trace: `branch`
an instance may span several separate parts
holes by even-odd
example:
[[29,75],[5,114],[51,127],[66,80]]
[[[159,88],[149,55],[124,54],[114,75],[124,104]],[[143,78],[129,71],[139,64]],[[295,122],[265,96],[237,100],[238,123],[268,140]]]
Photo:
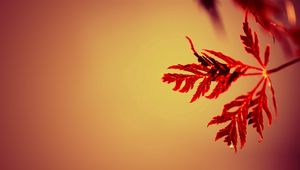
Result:
[[[268,74],[271,74],[279,71],[294,64],[298,62],[300,62],[300,57],[298,58],[297,58],[293,60],[279,66],[275,68],[268,70],[267,71]],[[244,76],[254,76],[261,75],[264,73],[248,73],[246,74],[242,75]]]
[[300,57],[298,58],[297,58],[282,65],[275,68],[271,69],[266,72],[269,74],[274,73],[281,70],[282,69],[283,69],[300,61]]

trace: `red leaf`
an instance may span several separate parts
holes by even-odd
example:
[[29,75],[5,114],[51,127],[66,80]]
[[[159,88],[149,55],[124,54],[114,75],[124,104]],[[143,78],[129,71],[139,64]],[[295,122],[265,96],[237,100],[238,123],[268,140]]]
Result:
[[[215,124],[225,123],[230,120],[231,121],[226,127],[222,129],[217,133],[216,140],[225,136],[226,136],[225,141],[228,145],[234,144],[233,145],[235,149],[237,144],[233,142],[232,139],[235,139],[236,134],[233,133],[232,129],[234,122],[234,128],[237,128],[238,134],[240,141],[241,148],[243,148],[246,142],[247,128],[247,120],[249,121],[249,125],[253,123],[253,127],[255,127],[262,139],[262,132],[264,127],[263,122],[263,118],[262,111],[264,110],[269,120],[269,124],[273,123],[272,122],[272,117],[271,113],[268,108],[267,97],[265,91],[267,79],[261,79],[257,85],[249,92],[245,95],[241,95],[234,100],[224,106],[221,116],[215,116],[208,124],[208,126]],[[261,84],[263,81],[263,88],[258,92],[256,94],[257,97],[254,100],[253,97],[257,89]],[[252,107],[252,112],[249,113],[249,111]]]
[[[225,105],[222,112],[222,115],[213,117],[213,118],[208,124],[208,126],[214,124],[218,124],[226,122],[230,120],[231,120],[231,123],[225,128],[220,130],[217,134],[216,139],[218,139],[224,136],[227,136],[227,140],[225,137],[225,143],[226,141],[228,146],[229,145],[233,144],[233,145],[236,151],[237,146],[237,142],[232,141],[231,139],[233,139],[237,140],[237,134],[235,133],[231,133],[233,132],[227,129],[232,126],[232,123],[237,124],[241,146],[241,148],[243,147],[246,142],[246,138],[247,130],[246,132],[247,120],[247,116],[248,110],[250,106],[250,103],[252,96],[253,93],[248,93],[247,95],[243,95],[238,97],[233,101]],[[236,128],[236,125],[234,125],[234,128]],[[231,135],[234,134],[234,136]],[[227,142],[230,141],[229,143]]]
[[246,142],[247,128],[247,122],[244,121],[241,115],[238,115],[237,122],[238,126],[238,130],[240,139],[240,143],[241,147],[240,146],[241,150],[244,146]]
[[253,124],[253,127],[257,129],[256,130],[258,133],[261,139],[263,138],[263,134],[262,132],[264,128],[263,111],[265,112],[267,116],[269,121],[269,126],[272,122],[272,115],[268,107],[267,97],[266,92],[266,87],[267,79],[264,79],[264,83],[262,89],[258,92],[256,94],[257,97],[251,102],[253,102],[252,106],[253,105],[252,111],[248,116],[247,118],[249,119],[249,124]]
[[[197,88],[190,102],[194,102],[202,96],[205,96],[210,91],[213,81],[216,84],[210,94],[206,96],[206,98],[213,99],[218,97],[229,89],[232,83],[242,76],[251,75],[261,75],[263,76],[254,88],[245,95],[241,95],[234,100],[224,106],[223,110],[221,115],[215,116],[212,119],[208,124],[208,126],[228,122],[230,123],[224,128],[219,130],[216,135],[215,140],[225,137],[224,141],[228,146],[233,147],[237,152],[238,137],[240,141],[240,148],[242,149],[246,143],[247,125],[250,124],[254,127],[261,138],[263,138],[264,121],[263,112],[265,112],[269,121],[269,126],[272,122],[272,114],[268,106],[266,91],[266,86],[268,81],[271,90],[273,103],[276,112],[277,114],[277,108],[275,94],[274,90],[271,84],[271,80],[268,76],[265,68],[268,63],[270,54],[270,46],[265,47],[264,62],[261,61],[260,54],[259,42],[256,32],[253,33],[248,23],[246,14],[243,28],[245,35],[240,36],[245,48],[246,52],[250,53],[259,63],[262,68],[247,65],[221,53],[211,50],[206,50],[200,54],[196,51],[191,38],[187,37],[194,55],[197,57],[199,63],[183,65],[179,64],[171,66],[169,68],[188,72],[189,74],[166,73],[161,80],[166,83],[175,83],[173,90],[178,91],[182,93],[186,93],[193,89],[196,83],[198,84]],[[261,73],[246,73],[248,69],[253,69],[261,71]],[[263,84],[261,89],[257,92],[256,91]]]
[[243,24],[243,28],[245,35],[241,35],[240,37],[245,47],[245,51],[252,55],[258,62],[262,67],[263,65],[263,64],[260,57],[259,43],[258,38],[256,32],[254,32],[254,37],[253,39],[252,32],[252,31],[250,27],[249,26],[247,18],[247,14],[246,12],[245,19],[245,20]]
[[275,114],[278,115],[278,111],[276,102],[275,91],[272,85],[271,79],[269,77],[268,79],[269,83],[268,84],[270,88],[272,95],[273,106],[275,110]]
[[275,39],[278,40],[282,48],[287,56],[289,56],[293,55],[292,48],[291,43],[290,45],[289,39],[293,39],[293,36],[288,36],[288,33],[286,32],[287,28],[286,27],[282,25],[282,23],[286,23],[286,8],[282,7],[282,1],[274,1],[270,2],[269,0],[233,0],[238,6],[242,7],[245,11],[249,11],[255,18],[257,23],[267,32]]
[[[200,80],[199,84],[196,91],[193,96],[190,102],[194,102],[202,96],[204,96],[210,90],[212,81],[217,83],[211,94],[206,97],[209,98],[217,98],[221,94],[228,90],[232,83],[232,82],[236,81],[239,77],[245,73],[249,66],[246,65],[239,61],[237,61],[228,56],[221,53],[210,50],[205,50],[209,53],[212,54],[219,59],[224,61],[225,63],[217,60],[205,53],[201,53],[204,55],[199,55],[195,49],[195,48],[191,39],[192,38],[186,37],[191,45],[191,48],[195,56],[198,58],[199,64],[191,64],[183,65],[179,64],[175,65],[169,67],[169,69],[175,69],[185,71],[193,74],[180,74],[172,73],[164,74],[162,81],[167,83],[171,83],[175,82],[174,91],[185,93],[193,89],[195,83]],[[183,82],[185,85],[182,87]],[[234,70],[231,72],[229,71]]]
[[268,107],[267,98],[265,98],[265,100],[263,102],[263,109],[265,112],[267,116],[269,121],[269,125],[273,124],[272,123],[272,115]]
[[[242,8],[245,11],[252,14],[255,18],[257,23],[268,33],[275,39],[278,41],[287,56],[292,56],[296,54],[293,51],[293,46],[290,40],[294,40],[296,36],[292,35],[299,27],[298,26],[290,30],[290,27],[296,23],[291,22],[286,16],[288,15],[286,10],[287,6],[286,2],[290,2],[291,6],[294,3],[289,0],[282,1],[268,0],[232,0],[237,6]],[[216,28],[220,28],[223,29],[221,17],[219,15],[217,8],[217,0],[198,0],[198,4],[202,6],[210,16],[213,22],[217,23]],[[294,45],[298,47],[297,52],[298,56],[300,53],[300,44],[296,42],[298,40],[294,41]]]

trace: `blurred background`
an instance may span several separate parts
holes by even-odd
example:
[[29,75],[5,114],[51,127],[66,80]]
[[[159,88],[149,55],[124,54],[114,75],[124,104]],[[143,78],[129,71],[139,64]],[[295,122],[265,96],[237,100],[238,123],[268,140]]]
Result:
[[[0,170],[64,170],[68,169],[107,170],[214,170],[218,169],[231,170],[279,170],[283,169],[296,170],[300,169],[299,161],[300,155],[300,130],[299,100],[300,68],[298,64],[271,75],[276,93],[279,111],[279,115],[271,126],[264,129],[264,142],[258,144],[258,137],[254,128],[248,128],[247,142],[243,150],[236,154],[221,141],[214,142],[215,133],[224,125],[214,126],[207,128],[207,124],[212,117],[221,113],[223,106],[237,96],[250,90],[258,81],[259,77],[249,77],[241,79],[234,83],[230,90],[224,94],[217,100],[208,100],[203,98],[192,104],[188,103],[193,93],[183,94],[172,91],[172,85],[162,84],[161,78],[169,65],[192,63],[196,61],[184,36],[188,35],[192,38],[198,50],[205,48],[223,52],[245,62],[256,65],[255,60],[244,52],[239,36],[242,32],[243,12],[237,8],[229,1],[221,1],[219,10],[223,20],[226,36],[215,30],[207,14],[192,0],[164,0],[142,1],[102,0],[98,1],[20,1],[0,1],[0,74],[1,80],[0,87]],[[267,43],[271,44],[271,57],[269,69],[289,60],[276,42],[256,25],[251,16],[250,21],[252,28],[258,32],[262,49]],[[300,10],[299,4],[295,4],[296,10]]]

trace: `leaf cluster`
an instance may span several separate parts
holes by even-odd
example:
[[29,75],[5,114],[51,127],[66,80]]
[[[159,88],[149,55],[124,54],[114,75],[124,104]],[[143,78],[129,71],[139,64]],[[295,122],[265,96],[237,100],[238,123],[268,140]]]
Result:
[[[186,72],[187,73],[167,73],[162,76],[162,81],[169,84],[171,83],[175,83],[173,90],[183,93],[187,93],[196,86],[196,90],[190,102],[194,102],[202,96],[204,96],[209,99],[216,99],[230,88],[233,82],[246,75],[248,70],[259,70],[262,77],[261,79],[254,88],[245,94],[239,96],[227,104],[225,104],[221,115],[214,116],[207,126],[221,124],[229,122],[225,128],[220,129],[217,133],[215,139],[216,140],[223,138],[225,143],[236,150],[239,142],[242,149],[246,142],[247,128],[248,124],[255,128],[261,141],[263,137],[264,121],[263,113],[265,113],[271,126],[272,120],[272,114],[268,105],[268,98],[266,90],[268,85],[270,87],[274,109],[277,114],[275,94],[271,81],[266,70],[270,55],[270,46],[265,47],[263,62],[260,56],[259,40],[256,33],[252,31],[248,23],[247,12],[243,26],[244,35],[240,36],[246,52],[256,60],[260,66],[260,68],[246,64],[222,53],[211,50],[204,49],[203,52],[199,53],[195,50],[192,40],[188,37],[187,37],[194,55],[198,58],[198,63],[187,64],[185,65],[179,64],[170,66],[169,68]],[[213,89],[211,87],[215,84]]]

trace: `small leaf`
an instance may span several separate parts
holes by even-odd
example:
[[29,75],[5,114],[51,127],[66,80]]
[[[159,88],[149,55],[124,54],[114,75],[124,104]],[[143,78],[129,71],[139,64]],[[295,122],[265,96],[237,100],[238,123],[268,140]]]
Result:
[[276,102],[275,91],[272,85],[272,83],[269,77],[268,79],[269,83],[268,84],[271,90],[272,96],[273,105],[275,110],[275,114],[278,115],[277,103]]
[[262,140],[263,136],[264,123],[263,116],[263,111],[265,112],[268,118],[269,124],[270,126],[272,122],[272,115],[268,107],[267,97],[266,92],[266,85],[268,80],[266,79],[264,79],[264,81],[262,89],[256,93],[256,97],[257,96],[253,101],[252,107],[253,106],[251,114],[252,115],[248,114],[247,118],[249,123],[253,124],[253,127],[257,129],[256,130],[260,137],[260,140]]
[[[242,95],[238,97],[233,101],[225,105],[223,109],[222,114],[219,116],[215,116],[208,124],[208,126],[214,124],[218,124],[226,122],[230,120],[231,120],[231,123],[223,129],[219,130],[218,134],[217,132],[216,140],[224,136],[227,136],[224,141],[227,142],[227,145],[233,145],[236,151],[237,145],[237,133],[232,131],[237,131],[238,129],[241,146],[242,149],[246,141],[247,128],[246,130],[247,122],[247,115],[251,100],[252,96],[252,93],[248,93],[247,95]],[[229,127],[232,127],[234,122],[234,126],[235,130],[229,130]],[[236,128],[237,125],[237,130]]]
[[238,129],[240,140],[241,148],[240,146],[241,150],[244,146],[246,142],[247,128],[247,121],[244,121],[241,115],[239,115],[237,119]]
[[[219,52],[216,52],[212,50],[205,50],[209,53],[220,59],[218,60],[205,53],[201,55],[198,54],[190,37],[186,37],[190,44],[192,50],[194,54],[198,58],[199,64],[188,64],[184,65],[180,64],[170,66],[169,69],[174,69],[184,71],[191,73],[192,74],[182,74],[172,73],[164,74],[162,81],[168,83],[175,83],[173,90],[178,91],[182,93],[186,93],[193,89],[194,86],[199,80],[199,84],[190,102],[194,102],[202,96],[205,96],[208,91],[210,90],[212,82],[216,82],[216,85],[212,91],[213,92],[209,95],[205,97],[210,98],[217,98],[221,94],[228,90],[232,83],[238,79],[242,75],[243,75],[248,68],[248,66],[239,61],[234,60],[234,59]],[[224,61],[224,63],[220,61]],[[233,72],[230,71],[233,70]]]
[[247,18],[247,14],[246,12],[245,19],[245,20],[243,24],[243,28],[245,35],[241,35],[240,37],[245,47],[245,51],[252,55],[258,62],[262,67],[263,65],[263,64],[260,57],[259,41],[257,35],[255,31],[254,34],[254,39],[253,37],[251,28],[249,26]]

